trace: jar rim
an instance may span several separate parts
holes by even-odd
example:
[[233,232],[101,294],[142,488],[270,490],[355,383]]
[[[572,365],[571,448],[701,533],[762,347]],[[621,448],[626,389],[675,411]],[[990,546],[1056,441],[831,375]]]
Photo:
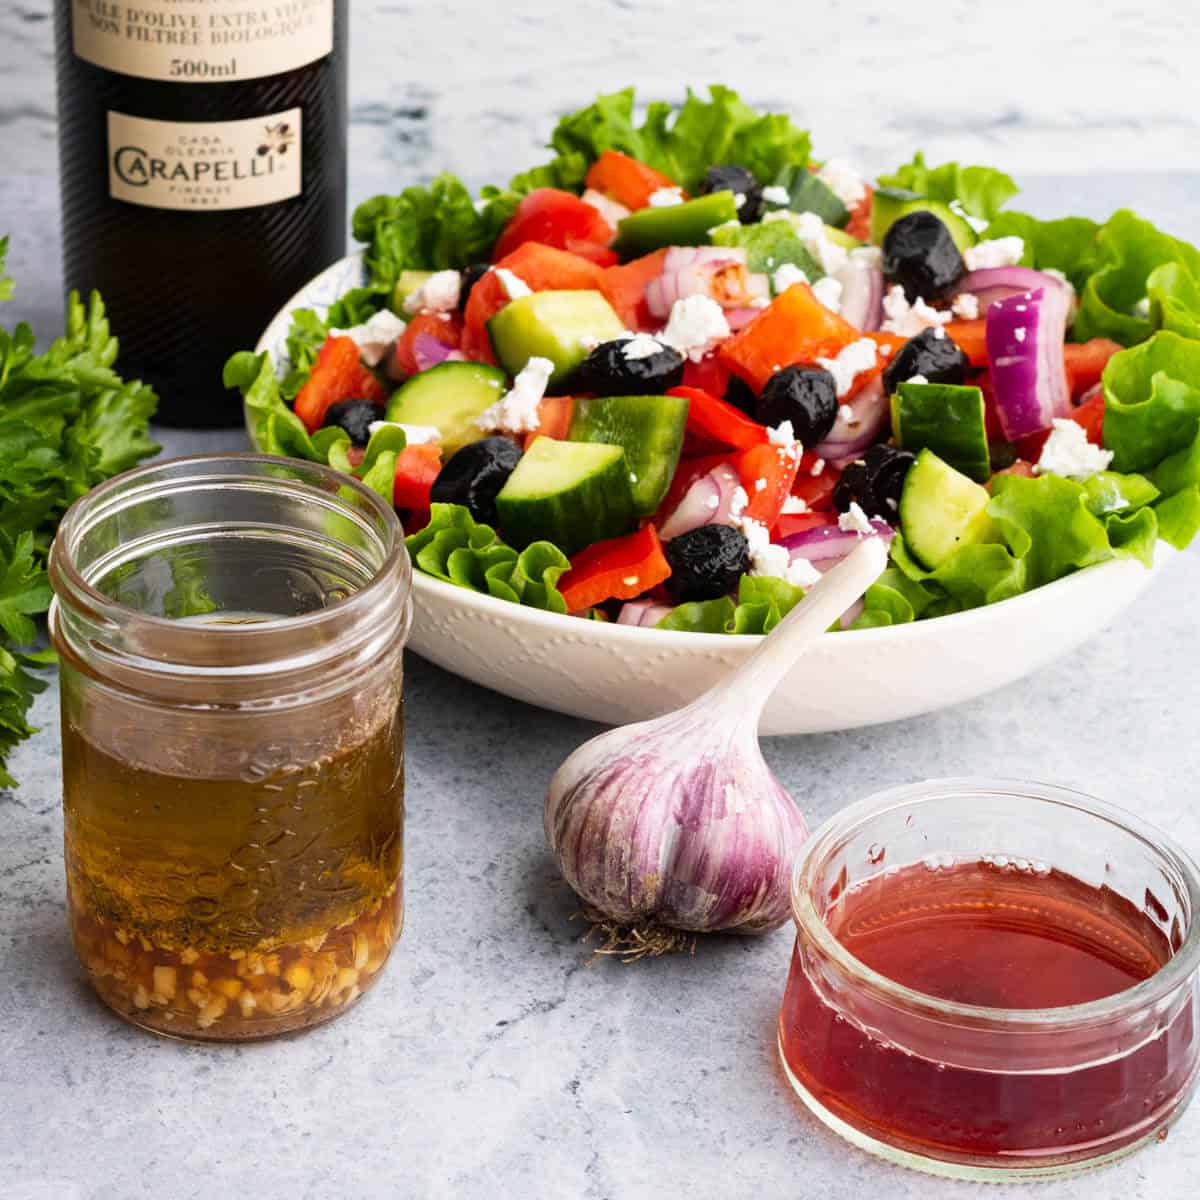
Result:
[[[1083,1028],[1142,1011],[1173,993],[1195,973],[1200,963],[1200,869],[1188,853],[1170,836],[1128,810],[1078,790],[1039,782],[991,777],[948,777],[901,785],[874,793],[840,810],[816,829],[802,847],[791,876],[791,910],[799,935],[809,939],[848,978],[882,1000],[937,1020],[1038,1031]],[[812,876],[824,853],[846,836],[891,811],[950,796],[966,790],[999,796],[1010,795],[1067,808],[1113,825],[1140,841],[1175,871],[1187,891],[1190,917],[1183,943],[1157,972],[1134,986],[1093,1001],[1050,1008],[1004,1009],[952,1001],[906,986],[863,963],[832,934],[812,899]]]
[[[140,610],[110,597],[93,585],[75,559],[80,540],[96,525],[117,511],[119,499],[139,496],[146,485],[178,487],[208,483],[274,485],[337,508],[339,515],[359,522],[379,544],[382,557],[362,586],[319,609],[291,616],[271,616],[245,624],[189,624],[187,634],[197,645],[222,639],[245,648],[303,632],[315,633],[324,627],[355,624],[353,617],[376,612],[382,593],[395,586],[396,575],[406,581],[410,571],[402,526],[393,508],[359,480],[321,464],[252,452],[198,454],[148,463],[111,478],[75,501],[61,520],[49,557],[55,609],[61,604],[71,611],[84,611],[94,624],[114,630],[133,627],[162,635],[179,629],[179,621]],[[260,658],[224,668],[207,663],[205,672],[232,674],[249,669],[261,671],[265,664]],[[339,490],[349,489],[370,514],[370,522],[356,506],[338,499]],[[143,666],[167,670],[188,665],[147,659]],[[284,467],[294,475],[288,480],[270,474]],[[52,612],[52,628],[60,623]],[[284,671],[296,664],[279,664]]]

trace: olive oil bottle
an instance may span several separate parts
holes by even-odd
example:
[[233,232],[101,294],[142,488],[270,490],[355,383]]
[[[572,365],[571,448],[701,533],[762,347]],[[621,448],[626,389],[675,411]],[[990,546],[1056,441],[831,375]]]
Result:
[[160,395],[160,421],[191,426],[233,425],[240,419],[240,401],[222,387],[221,372],[228,354],[253,345],[270,317],[307,279],[344,252],[346,215],[346,32],[348,0],[56,0],[60,156],[65,280],[68,287],[101,290],[121,343],[123,370],[153,383]]

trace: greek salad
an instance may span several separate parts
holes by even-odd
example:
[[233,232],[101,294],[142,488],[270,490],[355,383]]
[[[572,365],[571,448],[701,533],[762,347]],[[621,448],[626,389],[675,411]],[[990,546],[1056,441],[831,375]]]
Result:
[[1098,562],[1130,556],[1150,565],[1158,538],[1183,548],[1200,528],[1200,252],[1123,209],[1102,225],[1078,216],[1046,221],[1005,208],[1018,189],[1005,173],[983,166],[927,165],[922,155],[870,182],[840,158],[813,158],[808,135],[782,114],[760,114],[717,85],[677,107],[653,102],[638,121],[632,90],[611,94],[560,121],[551,142],[555,159],[475,197],[453,176],[365,202],[354,215],[368,279],[325,311],[294,312],[284,374],[265,355],[237,354],[226,367],[226,385],[241,387],[260,448],[330,464],[362,478],[402,511],[415,568],[441,580],[547,610],[644,627],[736,633],[766,633],[829,567],[866,537],[888,542],[891,566],[841,622],[859,628],[926,619],[1008,598]]

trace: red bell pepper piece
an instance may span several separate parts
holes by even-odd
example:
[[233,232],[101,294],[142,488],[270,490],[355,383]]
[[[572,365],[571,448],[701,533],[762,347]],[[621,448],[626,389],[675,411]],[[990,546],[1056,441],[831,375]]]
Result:
[[817,527],[838,523],[836,513],[825,511],[821,512],[791,513],[781,513],[771,531],[772,540],[777,542],[783,538]]
[[304,423],[309,432],[314,432],[323,425],[327,411],[333,405],[346,399],[365,399],[381,407],[387,402],[387,391],[372,372],[362,364],[356,343],[348,336],[328,337],[319,351],[308,379],[297,394],[294,405],[294,412]]
[[645,256],[633,260],[623,265],[610,267],[605,271],[601,289],[618,315],[630,330],[649,330],[657,327],[645,302],[646,285],[662,273],[667,250],[663,248]]
[[603,193],[632,211],[648,206],[651,195],[660,189],[676,187],[673,180],[649,165],[619,151],[605,150],[588,171],[585,182],[587,187]]
[[988,368],[989,363],[986,344],[986,318],[979,318],[975,320],[951,321],[943,327],[947,336],[951,338],[966,355],[971,366],[978,369]]
[[457,315],[451,314],[442,315],[435,312],[419,312],[410,318],[393,351],[393,362],[407,376],[418,374],[421,368],[415,356],[413,347],[417,337],[423,335],[431,337],[442,344],[456,350],[460,348],[463,332],[462,322]]
[[745,450],[733,459],[733,464],[739,475],[748,497],[748,504],[743,514],[744,518],[756,521],[769,528],[776,523],[796,480],[801,456],[792,448],[766,443]]
[[493,260],[501,260],[525,242],[535,242],[565,250],[572,250],[571,242],[606,247],[613,239],[615,231],[595,208],[572,193],[552,188],[539,188],[529,193],[520,201],[514,215],[501,233],[493,249]]
[[1064,345],[1064,362],[1072,397],[1080,397],[1100,382],[1104,370],[1110,358],[1124,348],[1121,345],[1108,339],[1095,338],[1083,343],[1068,343]]
[[397,457],[393,499],[396,508],[414,510],[429,510],[431,488],[441,469],[441,448],[436,444],[422,443],[408,446]]
[[608,599],[631,599],[666,580],[671,572],[653,524],[648,525],[632,534],[599,542],[585,548],[571,560],[571,569],[559,579],[558,588],[566,603],[569,612],[579,612]]
[[849,219],[845,227],[845,233],[862,241],[870,241],[871,232],[870,227],[873,194],[874,188],[867,183],[865,194],[852,211]]
[[768,433],[766,428],[729,403],[697,388],[680,386],[669,390],[667,394],[688,399],[687,431],[700,439],[742,449],[768,442]]
[[804,501],[811,511],[828,511],[833,509],[832,494],[841,474],[840,470],[827,460],[815,476],[812,471],[817,467],[818,459],[816,455],[806,453],[802,459],[791,493]]
[[572,420],[574,407],[574,398],[567,396],[545,396],[538,404],[538,425],[535,430],[524,435],[523,448],[528,449],[533,440],[540,436],[544,436],[557,440],[566,440]]
[[1105,397],[1103,386],[1097,382],[1083,398],[1080,404],[1071,410],[1070,417],[1084,428],[1088,441],[1103,446],[1103,428],[1105,412]]
[[719,347],[717,356],[732,370],[759,393],[774,373],[784,366],[802,362],[811,362],[818,357],[833,357],[846,346],[862,337],[863,333],[821,303],[806,284],[798,283],[787,289],[756,317]]
[[699,389],[713,396],[723,397],[726,393],[731,375],[729,368],[714,354],[705,354],[697,363],[689,358],[684,362],[682,386]]

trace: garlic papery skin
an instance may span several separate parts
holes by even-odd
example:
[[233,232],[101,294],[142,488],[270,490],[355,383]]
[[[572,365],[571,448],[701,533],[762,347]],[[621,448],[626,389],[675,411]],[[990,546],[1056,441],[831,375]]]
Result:
[[[791,865],[808,831],[798,809],[762,758],[753,729],[713,729],[712,712],[692,707],[669,718],[614,730],[587,743],[568,758],[551,781],[545,809],[545,833],[568,883],[594,912],[620,924],[652,923],[686,931],[764,933],[788,920]],[[636,739],[637,751],[629,753],[630,737]]]
[[816,582],[802,601],[733,673],[683,709],[653,720],[609,731],[581,746],[562,764],[550,782],[544,812],[545,834],[567,881],[585,902],[591,920],[642,929],[665,928],[696,932],[766,933],[790,917],[790,869],[807,832],[797,808],[762,758],[756,731],[767,699],[798,658],[867,588],[886,566],[888,551],[879,537],[864,537],[858,547]]

